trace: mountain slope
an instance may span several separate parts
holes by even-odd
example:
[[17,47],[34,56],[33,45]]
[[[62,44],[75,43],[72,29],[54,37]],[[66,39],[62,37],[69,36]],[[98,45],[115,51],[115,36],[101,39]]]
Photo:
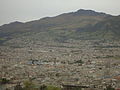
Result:
[[56,41],[63,42],[70,39],[115,39],[119,38],[120,32],[120,17],[118,16],[113,16],[103,13],[97,12],[90,10],[85,10],[81,9],[75,12],[66,13],[59,15],[55,17],[48,17],[33,21],[24,23],[19,22],[15,22],[1,26],[0,29],[0,39],[1,43],[2,43],[9,40],[21,38],[23,37],[24,38],[23,42],[24,40],[37,41]]
[[84,28],[84,32],[88,33],[90,35],[87,37],[88,36],[84,36],[84,38],[89,38],[90,40],[90,38],[93,39],[102,39],[111,40],[115,40],[120,38],[120,16],[112,16],[114,17],[110,17],[106,19],[103,21],[99,22],[96,24],[90,27],[88,27]]

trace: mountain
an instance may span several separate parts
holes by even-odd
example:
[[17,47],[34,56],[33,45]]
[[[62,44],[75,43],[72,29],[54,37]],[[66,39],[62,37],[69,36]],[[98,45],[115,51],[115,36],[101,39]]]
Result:
[[[16,21],[9,24],[7,24],[0,26],[0,42],[3,43],[4,43],[8,41],[10,42],[11,40],[15,41],[19,39],[24,42],[25,40],[27,41],[52,41],[63,42],[70,39],[118,39],[120,35],[120,16],[114,16],[100,12],[98,12],[91,10],[87,10],[81,9],[75,12],[66,13],[53,17],[47,17],[37,20],[29,22],[24,23]],[[24,40],[22,40],[23,38]]]
[[[110,40],[119,40],[120,38],[120,16],[110,16],[112,17],[108,17],[102,21],[99,22],[92,26],[85,27],[83,28],[79,28],[77,31],[78,34],[81,34],[81,37],[79,38],[88,39],[99,39],[103,40],[101,39]],[[84,31],[84,35],[83,33]]]

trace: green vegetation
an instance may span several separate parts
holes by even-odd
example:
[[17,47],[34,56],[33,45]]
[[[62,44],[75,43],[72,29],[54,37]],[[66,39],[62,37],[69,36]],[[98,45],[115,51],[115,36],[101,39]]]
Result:
[[61,88],[53,86],[47,86],[47,89],[45,90],[61,90]]
[[37,85],[30,80],[28,80],[23,83],[24,85],[23,89],[20,85],[16,85],[14,89],[17,90],[61,90],[61,88],[54,86],[50,85],[46,86],[47,85],[40,85],[42,86]]
[[116,90],[110,85],[108,86],[107,86],[106,90]]
[[0,78],[0,84],[6,84],[10,82],[11,81],[6,78]]
[[24,82],[24,88],[22,89],[27,90],[35,90],[35,84],[30,80],[28,80]]

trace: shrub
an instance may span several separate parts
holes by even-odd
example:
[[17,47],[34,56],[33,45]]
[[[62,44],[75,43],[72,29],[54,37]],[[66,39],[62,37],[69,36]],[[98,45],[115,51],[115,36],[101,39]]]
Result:
[[53,86],[47,86],[47,90],[61,90],[61,88]]
[[5,84],[9,83],[10,80],[9,80],[5,78],[1,78],[0,80],[0,84]]
[[106,90],[116,90],[110,85],[106,87]]
[[35,90],[34,87],[35,89],[35,84],[30,80],[28,80],[23,83],[24,84],[24,88],[22,89],[27,90]]

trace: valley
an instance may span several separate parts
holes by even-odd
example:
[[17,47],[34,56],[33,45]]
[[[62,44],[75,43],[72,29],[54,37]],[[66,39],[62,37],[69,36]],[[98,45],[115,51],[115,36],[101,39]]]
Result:
[[90,40],[70,40],[65,43],[49,42],[50,43],[43,42],[39,42],[32,44],[33,43],[26,44],[30,46],[26,46],[25,48],[24,44],[20,44],[20,46],[16,48],[16,45],[8,45],[0,46],[1,53],[0,54],[0,61],[1,63],[0,68],[1,72],[0,76],[3,77],[9,78],[13,83],[22,82],[30,78],[36,83],[40,85],[44,84],[47,85],[53,85],[60,86],[61,84],[80,85],[87,85],[92,87],[94,85],[99,88],[103,88],[106,84],[113,83],[114,83],[114,87],[118,87],[119,89],[120,65],[120,60],[119,62],[120,57],[119,52],[120,54],[120,41],[116,41],[108,42],[110,41]]
[[[12,88],[16,86],[16,85],[24,87],[24,82],[28,80],[32,81],[37,87],[41,85],[51,85],[59,87],[67,85],[80,85],[91,88],[97,90],[107,90],[106,87],[110,85],[115,89],[119,90],[120,86],[120,16],[114,16],[104,13],[91,10],[85,10],[81,9],[75,12],[64,13],[54,17],[46,17],[41,19],[23,23],[18,21],[7,24],[0,26],[0,83],[5,84],[5,87]],[[5,82],[10,82],[6,84]],[[14,90],[13,88],[9,90]],[[34,90],[39,90],[38,88]],[[1,90],[1,85],[0,88]]]

